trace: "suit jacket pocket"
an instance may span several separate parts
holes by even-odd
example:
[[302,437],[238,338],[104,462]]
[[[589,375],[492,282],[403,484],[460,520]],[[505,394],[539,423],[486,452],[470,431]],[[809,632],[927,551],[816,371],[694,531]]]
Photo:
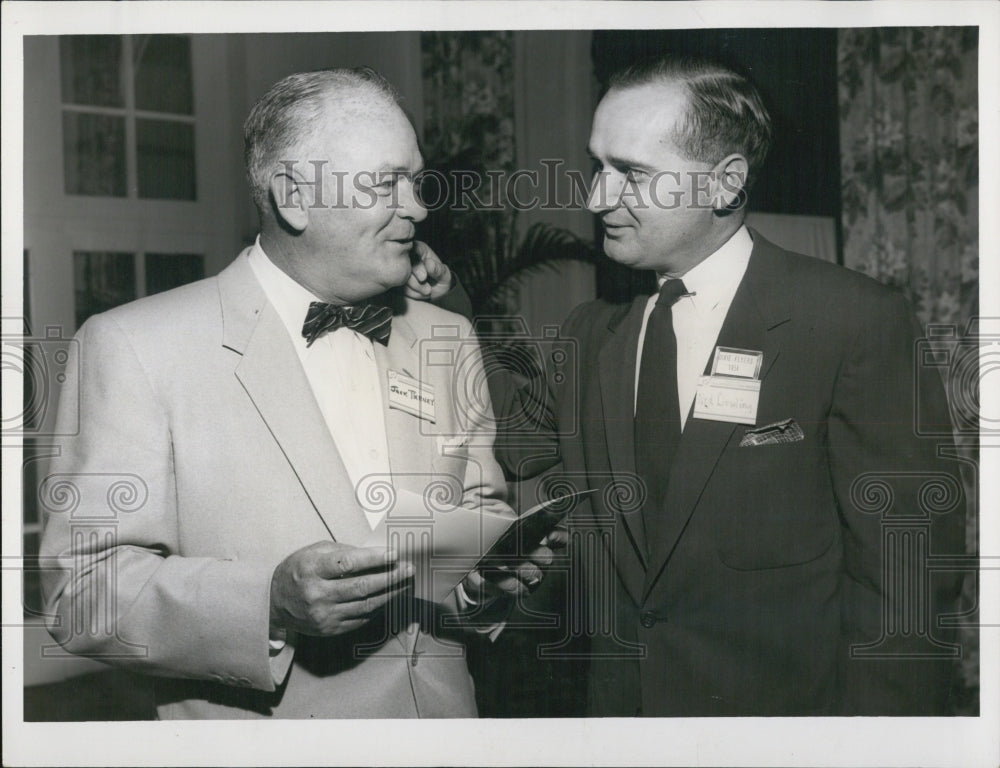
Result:
[[824,451],[809,441],[753,448],[738,448],[726,455],[725,479],[729,499],[718,498],[715,523],[718,556],[725,565],[737,570],[755,570],[799,565],[815,560],[827,552],[836,539],[839,523]]
[[803,430],[794,419],[788,419],[756,428],[745,428],[739,447],[750,447],[773,446],[802,441],[805,439]]

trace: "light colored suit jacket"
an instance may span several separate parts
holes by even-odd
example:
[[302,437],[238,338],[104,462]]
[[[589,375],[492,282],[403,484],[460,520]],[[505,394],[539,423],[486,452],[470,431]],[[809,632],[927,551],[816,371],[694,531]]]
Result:
[[[92,317],[79,330],[60,404],[59,433],[70,432],[39,491],[46,517],[41,553],[60,564],[45,574],[43,586],[52,635],[68,650],[162,677],[157,692],[160,717],[343,717],[476,716],[475,700],[462,645],[442,623],[443,608],[398,604],[357,632],[329,639],[300,637],[276,659],[269,658],[269,586],[274,567],[293,551],[322,539],[361,544],[371,531],[286,331],[251,270],[245,252],[220,275]],[[388,346],[374,345],[384,393],[388,370],[402,371],[435,387],[435,424],[383,404],[394,487],[420,493],[441,479],[458,489],[461,505],[506,514],[504,479],[491,451],[493,423],[487,397],[475,411],[454,398],[456,369],[482,381],[480,356],[467,320],[433,306],[401,299]],[[453,365],[421,366],[421,340],[430,340],[438,325],[449,330],[435,348],[447,347]]]

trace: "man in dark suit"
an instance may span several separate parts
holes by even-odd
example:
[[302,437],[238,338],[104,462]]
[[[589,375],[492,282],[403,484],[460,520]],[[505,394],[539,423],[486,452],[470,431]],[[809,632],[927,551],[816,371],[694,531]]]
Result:
[[709,62],[662,60],[618,74],[595,112],[589,150],[599,167],[587,206],[602,219],[606,255],[631,268],[657,272],[660,293],[623,306],[596,301],[578,307],[563,325],[562,336],[576,350],[562,370],[549,370],[546,385],[493,368],[491,386],[499,423],[528,423],[528,432],[507,431],[497,442],[497,453],[508,474],[525,477],[561,461],[563,474],[582,485],[606,490],[571,516],[582,593],[570,595],[578,626],[590,626],[588,713],[599,716],[858,715],[946,714],[955,649],[936,621],[954,607],[960,585],[954,575],[928,572],[927,556],[962,552],[962,494],[954,462],[936,456],[936,442],[916,435],[915,422],[949,424],[940,376],[914,359],[919,329],[903,297],[860,274],[782,250],[745,227],[743,202],[768,150],[771,123],[759,96],[745,78]]

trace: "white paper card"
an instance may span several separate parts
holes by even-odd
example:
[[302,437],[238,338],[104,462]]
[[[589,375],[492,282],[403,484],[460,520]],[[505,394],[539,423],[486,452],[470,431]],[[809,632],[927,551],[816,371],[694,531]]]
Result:
[[761,382],[757,380],[714,376],[703,376],[699,378],[694,401],[693,417],[702,419],[751,425],[755,424],[756,420]]
[[433,386],[394,370],[389,370],[387,374],[388,384],[388,402],[390,408],[404,411],[427,421],[435,423],[435,394]]
[[556,508],[560,515],[568,513],[577,500],[594,492],[590,490],[576,492],[545,501],[524,512],[517,518],[461,507],[444,506],[411,491],[398,490],[394,502],[379,524],[361,546],[396,548],[401,560],[413,563],[416,569],[414,580],[415,597],[434,602],[442,602],[465,577],[490,551],[508,529],[518,526],[525,527],[540,539],[544,532],[533,525],[541,513]]
[[414,580],[415,598],[440,603],[465,577],[506,530],[515,522],[516,518],[461,507],[441,506],[419,494],[400,489],[392,507],[362,546],[392,547],[398,550],[400,559],[410,562],[417,568]]
[[715,350],[712,367],[710,372],[713,376],[718,375],[752,379],[757,379],[762,365],[763,353],[759,351],[724,347],[718,346]]

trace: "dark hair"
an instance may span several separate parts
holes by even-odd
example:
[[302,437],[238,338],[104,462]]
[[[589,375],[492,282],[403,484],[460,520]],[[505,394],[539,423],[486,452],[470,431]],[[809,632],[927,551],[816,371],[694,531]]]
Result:
[[269,184],[276,163],[283,159],[283,155],[311,138],[321,123],[321,119],[331,97],[360,103],[380,100],[397,105],[401,102],[398,92],[380,73],[368,67],[330,69],[290,75],[273,85],[253,106],[243,126],[245,167],[252,197],[260,215],[269,208]]
[[686,113],[675,122],[671,137],[674,144],[688,159],[716,163],[732,152],[738,152],[746,157],[749,166],[747,186],[754,180],[765,159],[770,145],[772,129],[770,117],[755,87],[744,77],[721,64],[691,57],[665,56],[628,66],[611,76],[609,89],[623,89],[657,83],[677,83],[683,86],[688,98]]

